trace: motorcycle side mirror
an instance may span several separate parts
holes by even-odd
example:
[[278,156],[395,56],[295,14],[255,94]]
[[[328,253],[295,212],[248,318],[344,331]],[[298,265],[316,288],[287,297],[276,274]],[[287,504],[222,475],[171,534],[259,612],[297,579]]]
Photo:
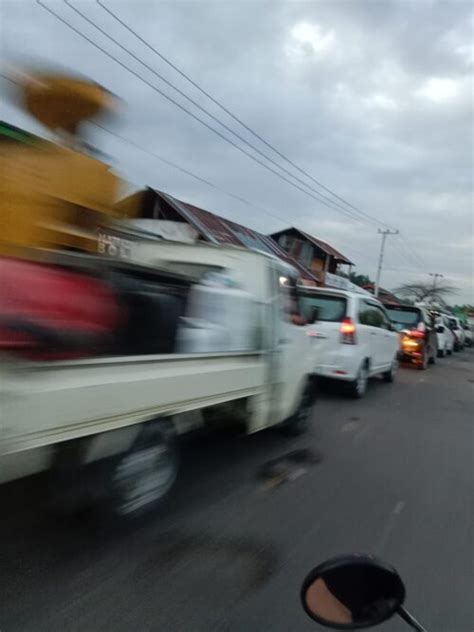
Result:
[[371,556],[359,554],[334,558],[323,563],[312,570],[303,582],[301,593],[303,608],[309,616],[320,624],[333,629],[352,630],[374,626],[387,620],[397,613],[416,630],[423,631],[422,627],[403,607],[405,596],[405,587],[396,570]]

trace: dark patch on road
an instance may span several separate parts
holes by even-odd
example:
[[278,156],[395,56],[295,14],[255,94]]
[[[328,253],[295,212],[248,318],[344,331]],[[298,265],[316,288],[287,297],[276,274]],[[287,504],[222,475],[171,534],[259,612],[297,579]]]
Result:
[[308,468],[321,462],[322,459],[320,455],[309,449],[298,449],[271,460],[265,463],[259,468],[258,477],[265,482],[265,488],[272,488],[280,485],[288,481],[294,480],[307,472]]
[[193,587],[200,590],[209,592],[209,598],[217,598],[223,602],[235,603],[265,584],[276,571],[278,557],[275,547],[261,540],[237,537],[222,537],[201,533],[190,533],[184,534],[168,533],[160,536],[159,542],[151,547],[153,553],[135,569],[134,580],[139,582],[141,577],[158,574],[168,582],[179,581],[182,590],[184,584],[189,589]]
[[340,430],[344,433],[347,432],[353,432],[359,429],[361,424],[359,422],[355,421],[348,421],[342,425]]

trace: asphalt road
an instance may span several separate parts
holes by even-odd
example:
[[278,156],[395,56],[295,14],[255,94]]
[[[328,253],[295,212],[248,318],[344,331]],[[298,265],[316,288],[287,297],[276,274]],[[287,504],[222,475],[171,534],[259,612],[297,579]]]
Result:
[[[474,396],[473,351],[467,351],[442,360],[425,372],[404,368],[393,386],[374,380],[364,401],[353,401],[333,392],[324,392],[315,407],[312,428],[306,436],[289,440],[272,431],[245,438],[214,436],[192,438],[183,447],[183,470],[175,494],[160,514],[128,531],[99,530],[87,524],[60,525],[49,519],[44,508],[44,479],[40,476],[5,485],[1,489],[0,631],[4,632],[31,631],[37,632],[154,631],[296,632],[322,629],[308,619],[299,605],[299,586],[305,574],[314,565],[335,554],[356,551],[375,552],[397,567],[407,583],[408,607],[431,632],[474,632],[473,498]],[[277,477],[268,462],[296,449],[307,449],[312,458],[277,465]],[[378,628],[382,632],[409,630],[398,618]]]

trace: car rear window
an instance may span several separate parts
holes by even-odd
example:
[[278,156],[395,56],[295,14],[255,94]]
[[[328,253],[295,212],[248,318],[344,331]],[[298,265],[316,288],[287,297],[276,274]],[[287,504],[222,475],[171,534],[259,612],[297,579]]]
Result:
[[387,313],[397,329],[400,329],[408,326],[415,327],[419,323],[420,319],[420,312],[417,308],[397,307],[386,307]]
[[318,309],[318,321],[339,322],[343,320],[346,314],[346,298],[340,296],[336,296],[320,294],[306,294],[300,295],[300,304],[303,315],[307,318],[311,316],[313,307]]

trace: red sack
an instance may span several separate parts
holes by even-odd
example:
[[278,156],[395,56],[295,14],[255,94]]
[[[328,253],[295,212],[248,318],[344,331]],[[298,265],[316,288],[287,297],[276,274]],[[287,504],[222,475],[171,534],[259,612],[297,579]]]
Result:
[[111,336],[118,323],[119,309],[113,294],[104,282],[57,266],[36,263],[10,258],[0,258],[0,350],[6,350],[37,359],[59,359],[94,355]]

